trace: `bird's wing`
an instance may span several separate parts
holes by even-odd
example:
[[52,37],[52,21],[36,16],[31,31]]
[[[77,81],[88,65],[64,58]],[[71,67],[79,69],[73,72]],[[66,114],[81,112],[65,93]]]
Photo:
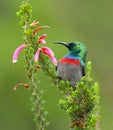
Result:
[[86,74],[85,66],[83,66],[81,65],[82,72],[82,76],[85,76]]

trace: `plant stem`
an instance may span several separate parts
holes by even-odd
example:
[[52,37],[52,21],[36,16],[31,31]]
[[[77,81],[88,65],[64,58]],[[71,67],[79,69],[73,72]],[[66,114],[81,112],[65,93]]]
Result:
[[[26,45],[27,45],[25,49],[26,61],[27,76],[30,84],[31,99],[32,103],[32,108],[34,115],[34,120],[36,124],[36,130],[44,130],[47,123],[46,118],[47,112],[44,111],[42,96],[42,92],[39,87],[39,80],[37,75],[37,71],[34,66],[35,65],[34,60],[34,50],[36,50],[32,44],[32,39],[30,39],[31,35],[32,34],[27,34],[27,31],[30,30],[29,23],[30,25],[31,19],[30,21],[31,17],[31,15],[32,9],[31,11],[31,6],[28,2],[30,1],[28,0],[24,0],[24,4],[22,5],[20,9],[20,13],[21,23],[23,23],[22,27],[24,28],[24,41]],[[24,19],[23,21],[23,17],[24,15]],[[30,10],[27,10],[28,9]]]

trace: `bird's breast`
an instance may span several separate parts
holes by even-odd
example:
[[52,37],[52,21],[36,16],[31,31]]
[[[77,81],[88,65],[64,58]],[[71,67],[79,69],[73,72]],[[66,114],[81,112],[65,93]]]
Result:
[[80,80],[82,76],[82,70],[80,60],[76,59],[78,60],[75,59],[67,58],[64,58],[60,59],[60,60],[57,66],[57,71],[60,78],[61,79],[66,81],[66,80],[70,81],[72,86],[75,86],[78,81],[80,81]]
[[60,59],[59,63],[60,63],[63,64],[61,63],[67,64],[80,65],[80,60],[76,59],[68,58],[63,58],[61,59]]

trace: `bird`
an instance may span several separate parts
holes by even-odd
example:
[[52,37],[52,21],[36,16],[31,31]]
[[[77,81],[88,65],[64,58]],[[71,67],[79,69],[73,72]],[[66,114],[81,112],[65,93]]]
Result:
[[84,44],[81,42],[55,42],[55,44],[59,44],[63,45],[68,48],[69,52],[68,54],[63,57],[59,60],[56,68],[58,75],[58,77],[60,80],[69,81],[72,87],[76,87],[76,84],[80,81],[83,76],[85,76],[85,65],[87,52],[87,48],[86,48],[85,44]]

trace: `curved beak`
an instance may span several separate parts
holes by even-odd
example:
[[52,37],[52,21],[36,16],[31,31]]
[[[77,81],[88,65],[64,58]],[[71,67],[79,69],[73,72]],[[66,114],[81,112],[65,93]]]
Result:
[[65,42],[58,42],[60,41],[53,43],[55,44],[61,44],[67,47],[69,47],[69,45]]

